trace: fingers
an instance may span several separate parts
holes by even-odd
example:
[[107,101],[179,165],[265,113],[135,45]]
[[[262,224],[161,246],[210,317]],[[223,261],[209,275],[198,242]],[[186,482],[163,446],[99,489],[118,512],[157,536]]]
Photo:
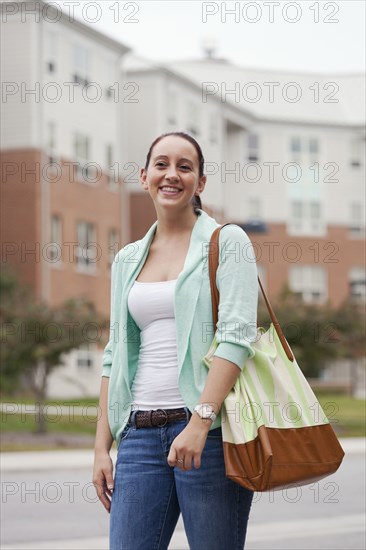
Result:
[[176,449],[174,445],[171,445],[170,451],[167,458],[168,464],[172,467],[177,467],[183,470],[191,469],[192,457],[190,459],[190,455],[188,452],[184,457],[183,451]]
[[199,469],[201,466],[201,455],[195,455],[194,458],[194,465],[195,469]]
[[99,499],[107,511],[110,512],[111,502],[113,491],[114,486],[114,482],[112,474],[112,471],[109,467],[107,470],[102,470],[97,474],[93,480],[94,485]]
[[170,447],[170,450],[167,458],[168,464],[172,467],[177,467],[184,471],[192,469],[192,462],[193,460],[195,469],[201,468],[201,456],[205,443],[206,434],[203,438],[201,431],[198,435],[201,437],[197,440],[197,433],[188,430],[187,426],[173,441]]
[[169,466],[173,467],[176,466],[177,460],[177,454],[174,446],[172,445],[171,445],[169,454],[168,455],[167,459]]
[[111,499],[108,493],[109,492],[107,488],[104,483],[94,483],[94,485],[96,489],[97,495],[100,501],[104,507],[109,513],[110,511],[111,503]]
[[193,455],[187,454],[184,458],[184,462],[177,463],[177,466],[184,470],[184,471],[193,469],[192,468],[192,462],[193,460],[194,468],[196,469],[200,468],[201,464],[201,456],[202,455],[198,454]]
[[112,494],[114,487],[114,480],[112,474],[112,473],[110,470],[105,472],[105,480],[107,488],[109,493]]
[[[179,468],[183,471],[192,470],[192,460],[195,468],[196,469],[200,468],[201,464],[201,454],[192,454],[188,452],[184,455],[183,452],[185,451],[178,451],[176,448],[172,454],[172,447],[168,456],[168,462],[170,466]],[[176,456],[175,462],[172,458],[172,456]]]

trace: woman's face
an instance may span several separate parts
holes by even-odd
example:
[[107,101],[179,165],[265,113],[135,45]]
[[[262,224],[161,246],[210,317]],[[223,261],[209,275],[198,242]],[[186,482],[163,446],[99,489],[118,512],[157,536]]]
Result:
[[147,171],[141,169],[141,182],[144,188],[149,191],[157,209],[164,208],[181,208],[188,207],[192,208],[191,204],[194,194],[198,195],[203,191],[206,181],[206,176],[199,177],[199,164],[197,152],[194,146],[187,140],[178,136],[167,136],[159,141],[154,147],[152,151],[149,165]]

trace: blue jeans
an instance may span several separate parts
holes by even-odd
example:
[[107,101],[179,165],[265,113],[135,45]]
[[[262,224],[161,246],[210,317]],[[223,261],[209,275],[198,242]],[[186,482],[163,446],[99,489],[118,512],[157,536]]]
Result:
[[118,450],[115,472],[115,481],[110,514],[110,550],[167,550],[181,512],[190,550],[240,550],[244,548],[248,520],[254,492],[240,486],[226,477],[223,452],[221,427],[209,432],[201,457],[201,468],[182,471],[177,467],[168,466],[167,458],[172,442],[187,425],[190,413],[186,407],[187,418],[162,427],[136,428],[131,420],[124,429]]

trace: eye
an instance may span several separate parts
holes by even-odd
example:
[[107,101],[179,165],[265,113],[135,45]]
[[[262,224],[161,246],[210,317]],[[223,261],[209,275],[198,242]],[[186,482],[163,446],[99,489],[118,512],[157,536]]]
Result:
[[158,161],[156,164],[156,166],[165,166],[165,163],[161,161]]
[[189,170],[190,168],[190,166],[186,165],[182,165],[181,167],[182,169],[186,169]]

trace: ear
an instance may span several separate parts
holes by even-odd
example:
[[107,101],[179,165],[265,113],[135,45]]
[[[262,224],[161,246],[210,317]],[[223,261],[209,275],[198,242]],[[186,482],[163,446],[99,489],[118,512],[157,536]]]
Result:
[[140,182],[144,188],[145,189],[147,190],[148,188],[147,177],[147,173],[145,169],[143,168],[141,168],[140,171]]
[[200,179],[196,190],[196,194],[198,194],[202,193],[205,187],[207,179],[206,175],[203,175]]

